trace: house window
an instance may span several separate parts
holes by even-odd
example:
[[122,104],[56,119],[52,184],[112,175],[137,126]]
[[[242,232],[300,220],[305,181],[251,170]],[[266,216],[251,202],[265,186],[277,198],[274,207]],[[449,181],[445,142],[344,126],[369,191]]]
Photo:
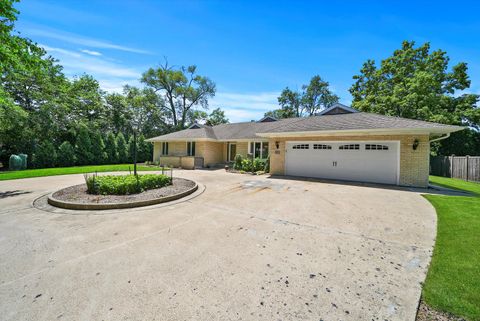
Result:
[[297,145],[293,145],[292,149],[309,149],[309,144],[295,144]]
[[313,144],[313,149],[327,150],[331,150],[332,148],[332,146],[331,145],[319,144]]
[[365,147],[366,150],[388,150],[389,148],[389,147],[385,145],[373,144],[366,144]]
[[269,153],[269,147],[268,142],[249,142],[248,147],[248,153],[254,157],[254,158],[258,158],[265,159],[268,157]]
[[168,142],[162,142],[162,155],[168,155]]
[[359,150],[359,144],[345,144],[347,145],[343,145],[339,146],[339,149],[342,150]]
[[190,156],[195,156],[195,142],[187,142],[187,155]]

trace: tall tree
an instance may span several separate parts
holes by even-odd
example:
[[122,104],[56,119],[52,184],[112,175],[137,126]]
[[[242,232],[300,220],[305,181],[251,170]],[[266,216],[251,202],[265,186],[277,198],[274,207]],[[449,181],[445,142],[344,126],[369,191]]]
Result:
[[196,66],[181,67],[177,69],[169,66],[167,62],[158,68],[151,68],[144,73],[141,80],[143,83],[152,88],[165,99],[165,105],[161,108],[172,117],[173,126],[177,129],[184,129],[190,111],[200,108],[208,109],[208,99],[215,95],[216,88],[215,83],[206,77],[198,75]]
[[287,86],[278,98],[279,107],[281,108],[265,113],[265,116],[271,116],[279,119],[284,118],[312,116],[324,109],[339,101],[339,97],[333,93],[329,88],[329,83],[323,80],[320,76],[317,75],[312,77],[308,85],[302,85],[302,92],[290,90]]
[[339,97],[331,92],[329,88],[329,83],[323,80],[320,76],[317,75],[313,77],[308,85],[304,85],[302,88],[304,92],[301,98],[301,105],[303,109],[303,112],[310,116],[314,115],[320,111],[329,107],[335,103],[339,101]]
[[430,44],[426,43],[415,48],[415,42],[404,41],[401,48],[394,51],[393,55],[384,60],[383,59],[378,67],[372,59],[365,62],[359,74],[352,77],[355,81],[349,90],[353,97],[352,107],[364,111],[449,124],[462,124],[478,128],[480,121],[480,110],[476,105],[479,99],[478,95],[463,92],[471,86],[467,71],[467,64],[463,62],[458,63],[449,70],[449,58],[446,52],[441,50],[431,51]]
[[216,108],[209,114],[207,119],[206,121],[206,125],[210,126],[214,126],[216,125],[229,123],[229,121],[227,117],[225,116],[225,112],[219,108]]

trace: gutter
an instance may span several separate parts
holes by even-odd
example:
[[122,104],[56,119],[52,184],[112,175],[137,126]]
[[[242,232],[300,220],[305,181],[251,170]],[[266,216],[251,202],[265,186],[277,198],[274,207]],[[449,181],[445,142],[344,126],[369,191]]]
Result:
[[450,133],[448,133],[444,136],[441,136],[437,138],[430,140],[429,139],[429,143],[430,143],[446,139],[446,138],[450,137]]

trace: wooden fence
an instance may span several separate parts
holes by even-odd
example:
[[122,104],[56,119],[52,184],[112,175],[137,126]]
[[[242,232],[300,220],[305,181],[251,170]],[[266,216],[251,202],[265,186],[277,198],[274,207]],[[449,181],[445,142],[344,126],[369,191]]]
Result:
[[430,174],[433,175],[439,176],[456,178],[468,181],[480,182],[480,156],[431,156],[430,159]]

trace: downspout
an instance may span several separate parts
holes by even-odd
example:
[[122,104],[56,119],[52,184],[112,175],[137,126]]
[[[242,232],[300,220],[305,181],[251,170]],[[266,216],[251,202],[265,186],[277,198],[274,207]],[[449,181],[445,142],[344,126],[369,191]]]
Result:
[[430,143],[446,139],[446,138],[450,137],[450,133],[448,133],[444,136],[441,136],[437,138],[430,140],[429,139],[429,143]]

